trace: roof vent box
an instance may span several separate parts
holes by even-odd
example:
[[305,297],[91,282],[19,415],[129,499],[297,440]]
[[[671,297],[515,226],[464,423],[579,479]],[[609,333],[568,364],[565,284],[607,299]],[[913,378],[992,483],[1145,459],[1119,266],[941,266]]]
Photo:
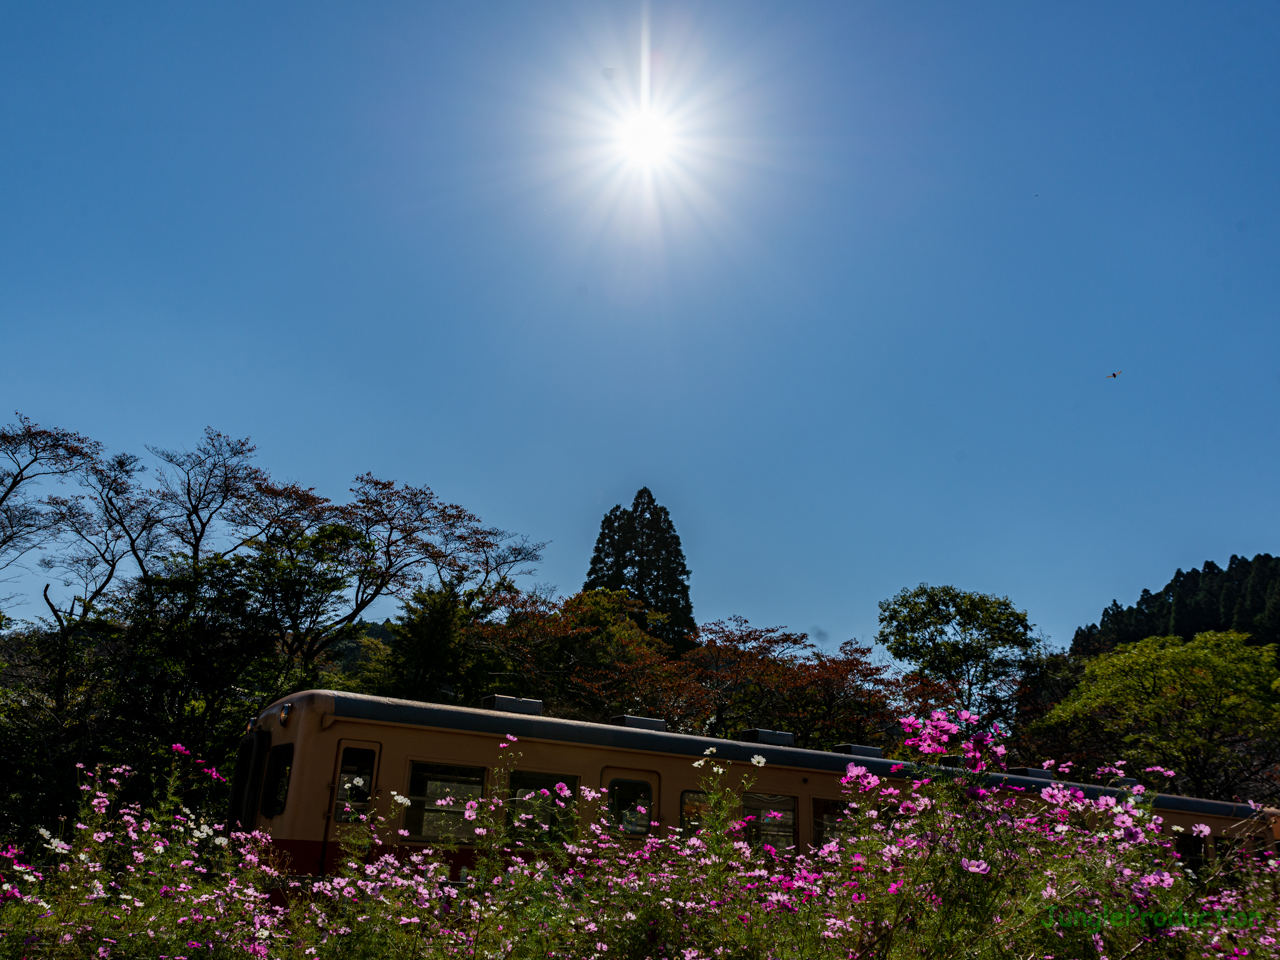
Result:
[[832,748],[832,752],[849,755],[876,758],[882,758],[883,753],[881,748],[860,745],[848,743],[837,744]]
[[539,700],[500,695],[492,695],[482,698],[482,709],[539,716],[542,714],[542,701]]
[[666,732],[667,728],[666,720],[628,715],[613,716],[610,721],[612,725],[662,732]]
[[1047,769],[1023,767],[1016,767],[1007,769],[1007,773],[1011,775],[1044,780],[1054,780],[1055,778],[1053,771]]
[[769,745],[790,747],[794,746],[794,734],[788,732],[753,728],[740,731],[738,735],[739,741]]

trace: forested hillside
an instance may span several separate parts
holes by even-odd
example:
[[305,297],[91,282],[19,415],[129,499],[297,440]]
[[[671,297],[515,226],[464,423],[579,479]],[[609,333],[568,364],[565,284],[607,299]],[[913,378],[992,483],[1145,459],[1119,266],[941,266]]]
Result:
[[1280,558],[1262,552],[1251,560],[1233,555],[1225,570],[1210,560],[1205,562],[1202,569],[1178,570],[1167,584],[1156,594],[1144,589],[1136,604],[1125,608],[1115,601],[1103,611],[1099,622],[1077,629],[1071,647],[1072,655],[1088,657],[1154,636],[1176,636],[1189,639],[1198,633],[1232,631],[1249,635],[1252,643],[1262,645],[1280,641]]

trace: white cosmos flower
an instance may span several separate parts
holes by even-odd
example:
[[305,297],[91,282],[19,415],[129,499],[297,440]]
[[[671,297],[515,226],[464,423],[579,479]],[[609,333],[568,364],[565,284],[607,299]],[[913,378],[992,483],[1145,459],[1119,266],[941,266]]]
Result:
[[766,763],[765,758],[761,755],[752,755],[750,763],[757,767],[763,767]]

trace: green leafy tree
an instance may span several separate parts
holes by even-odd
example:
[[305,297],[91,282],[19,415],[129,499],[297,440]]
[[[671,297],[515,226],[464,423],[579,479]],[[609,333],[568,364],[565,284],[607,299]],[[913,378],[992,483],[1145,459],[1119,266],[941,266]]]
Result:
[[1013,696],[1020,680],[1022,662],[1039,646],[1025,612],[1017,610],[1008,598],[962,591],[951,586],[919,585],[880,603],[878,640],[895,657],[913,666],[924,678],[944,684],[956,706],[977,713],[986,721],[1012,722]]
[[1125,759],[1136,776],[1148,765],[1174,769],[1182,792],[1209,799],[1261,798],[1280,795],[1280,670],[1276,669],[1276,645],[1252,646],[1245,635],[1232,632],[1205,632],[1189,640],[1173,636],[1151,637],[1089,660],[1080,685],[1042,722],[1045,732],[1075,746],[1078,757],[1090,760]]
[[472,626],[491,612],[489,605],[472,598],[470,603],[447,586],[419,588],[405,603],[398,618],[387,623],[383,636],[367,636],[363,641],[365,655],[348,684],[360,692],[427,702],[439,702],[475,706],[511,670],[507,660],[474,640]]
[[603,518],[583,590],[627,590],[643,606],[638,621],[642,629],[672,645],[677,653],[690,647],[688,639],[696,629],[688,584],[690,575],[679,538],[667,509],[656,502],[650,490],[646,487],[638,490],[630,510],[616,504]]

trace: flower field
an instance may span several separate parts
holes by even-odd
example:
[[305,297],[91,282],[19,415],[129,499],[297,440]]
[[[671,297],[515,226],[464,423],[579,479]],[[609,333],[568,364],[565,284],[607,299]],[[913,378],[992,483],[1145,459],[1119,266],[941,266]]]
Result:
[[[1089,800],[1075,787],[1050,783],[1037,795],[983,785],[985,771],[1000,764],[1000,745],[990,733],[965,733],[968,718],[940,714],[902,721],[924,761],[957,736],[971,774],[941,777],[924,762],[906,768],[907,785],[896,788],[853,763],[842,780],[849,806],[823,847],[801,853],[754,842],[729,781],[739,774],[712,753],[700,761],[709,803],[699,829],[637,841],[626,839],[609,820],[601,791],[563,787],[504,803],[502,786],[463,810],[480,852],[477,866],[451,880],[446,850],[413,850],[395,843],[401,797],[389,796],[375,815],[348,827],[341,871],[323,878],[293,876],[265,834],[228,834],[208,815],[182,807],[177,767],[165,805],[148,811],[121,802],[127,767],[86,772],[81,818],[45,835],[36,850],[1,850],[0,957],[134,958],[367,958],[526,957],[695,960],[706,958],[1034,958],[1042,960],[1277,956],[1278,857],[1273,849],[1206,844],[1196,830],[1180,839],[1186,858],[1138,792]],[[579,829],[571,841],[553,842],[551,826],[576,807]],[[502,770],[514,767],[519,747],[511,737]]]

